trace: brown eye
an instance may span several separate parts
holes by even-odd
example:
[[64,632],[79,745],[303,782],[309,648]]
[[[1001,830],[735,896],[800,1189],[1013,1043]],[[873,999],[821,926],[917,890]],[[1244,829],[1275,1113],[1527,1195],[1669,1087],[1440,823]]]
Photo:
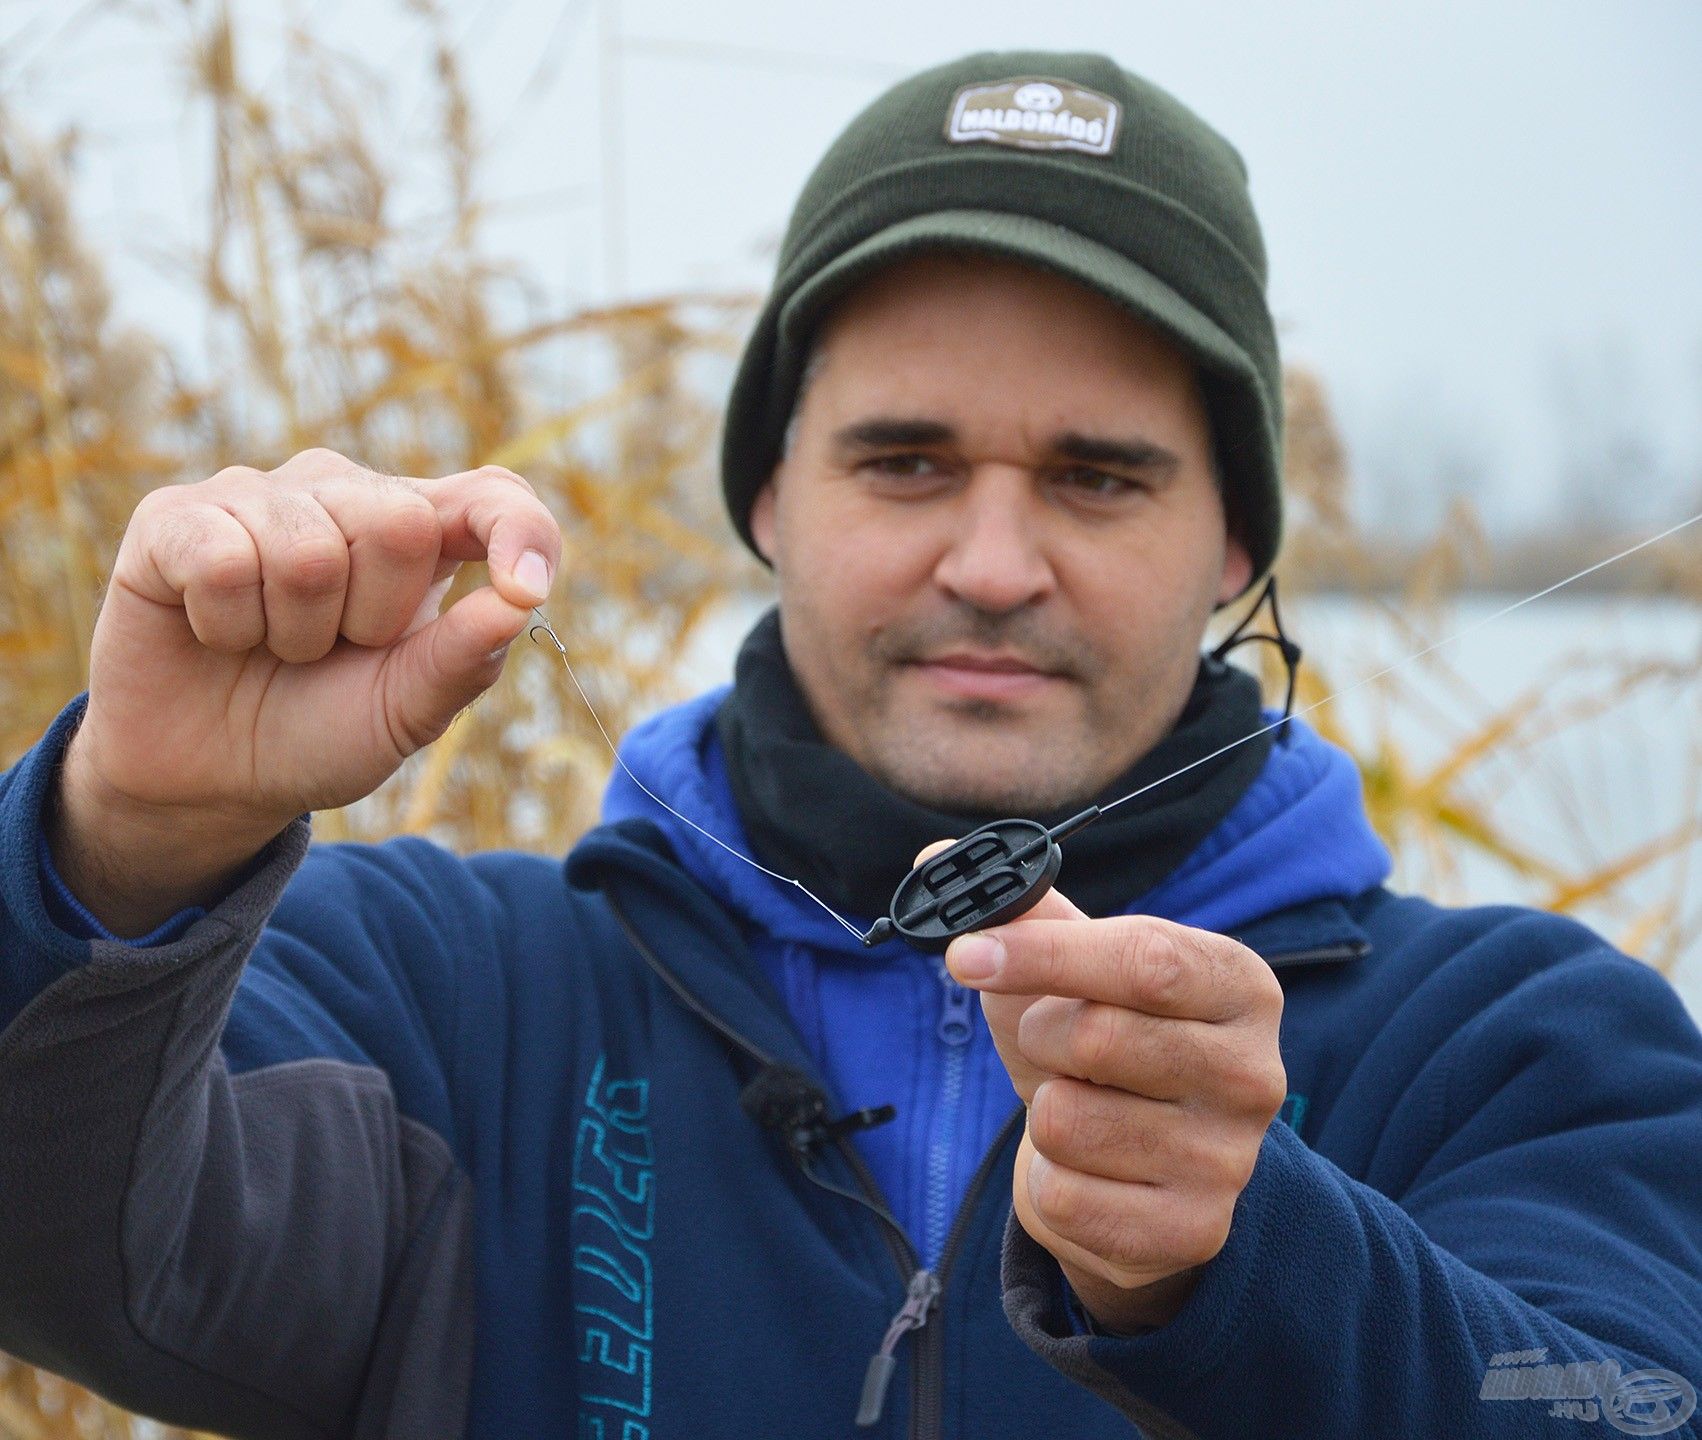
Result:
[[1060,478],[1072,489],[1092,496],[1109,498],[1124,494],[1141,488],[1138,482],[1089,467],[1077,466],[1063,472]]
[[918,454],[901,454],[879,457],[869,462],[867,466],[878,474],[902,478],[927,476],[935,473],[935,464],[929,457]]

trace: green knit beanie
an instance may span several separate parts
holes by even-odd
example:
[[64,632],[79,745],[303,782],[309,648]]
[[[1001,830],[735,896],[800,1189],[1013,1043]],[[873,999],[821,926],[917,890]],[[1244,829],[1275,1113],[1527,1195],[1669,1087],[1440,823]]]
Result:
[[799,196],[782,243],[775,282],[740,361],[725,420],[721,476],[729,513],[741,538],[756,553],[748,519],[754,499],[778,460],[814,328],[826,308],[856,282],[899,257],[927,249],[975,250],[1006,256],[1062,273],[1100,291],[1169,335],[1197,362],[1232,528],[1250,551],[1256,580],[1271,566],[1279,546],[1282,401],[1279,353],[1265,293],[1266,260],[1241,156],[1224,138],[1171,95],[1100,54],[1014,52],[976,54],[902,80],[853,119],[820,161]]

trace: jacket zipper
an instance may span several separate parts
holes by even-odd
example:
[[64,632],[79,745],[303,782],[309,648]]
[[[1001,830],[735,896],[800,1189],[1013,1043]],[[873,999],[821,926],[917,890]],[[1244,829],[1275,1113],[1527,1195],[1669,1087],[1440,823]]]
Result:
[[[912,1396],[910,1434],[913,1440],[936,1440],[942,1431],[943,1331],[938,1323],[918,1335]],[[946,1241],[937,1270],[938,1284],[943,1291],[950,1269],[966,1233],[980,1195],[994,1169],[997,1160],[1026,1116],[1026,1106],[1019,1103],[1000,1129],[971,1179],[959,1212]]]
[[926,1268],[920,1268],[911,1276],[906,1301],[889,1326],[879,1348],[867,1367],[855,1423],[863,1428],[878,1422],[884,1406],[885,1395],[897,1363],[894,1352],[904,1334],[925,1324],[929,1311],[936,1303],[941,1288],[938,1276]]
[[942,1010],[936,1031],[944,1049],[940,1099],[929,1142],[923,1253],[936,1256],[941,1253],[948,1219],[949,1176],[965,1082],[970,1043],[973,1037],[975,993],[956,982],[944,965],[943,958],[936,958],[935,964],[942,987]]
[[[940,1431],[943,1344],[938,1323],[928,1326],[976,1202],[1012,1132],[1027,1111],[1020,1103],[1007,1119],[973,1175],[958,1216],[948,1236],[936,1271],[923,1267],[914,1246],[881,1195],[878,1184],[846,1134],[835,1136],[833,1142],[853,1173],[861,1193],[850,1191],[816,1174],[812,1166],[800,1161],[800,1169],[813,1183],[865,1207],[881,1222],[882,1234],[906,1284],[906,1299],[870,1360],[856,1418],[859,1427],[878,1423],[896,1362],[893,1358],[898,1343],[912,1330],[923,1331],[916,1344],[909,1433],[912,1440],[935,1440]],[[689,1010],[761,1065],[772,1065],[774,1059],[700,1002],[646,942],[615,899],[603,892],[621,929],[647,964]]]
[[[927,1317],[936,1307],[978,1199],[998,1158],[1027,1109],[1019,1104],[1003,1124],[973,1175],[935,1271],[923,1267],[908,1236],[879,1198],[878,1185],[847,1137],[837,1137],[838,1146],[872,1205],[887,1223],[894,1254],[907,1281],[907,1297],[875,1355],[871,1356],[857,1418],[858,1426],[874,1425],[879,1419],[894,1366],[886,1363],[902,1334],[917,1330],[909,1433],[913,1440],[933,1440],[940,1432],[943,1337],[940,1324],[927,1325]],[[927,1305],[915,1304],[918,1294],[927,1295]]]

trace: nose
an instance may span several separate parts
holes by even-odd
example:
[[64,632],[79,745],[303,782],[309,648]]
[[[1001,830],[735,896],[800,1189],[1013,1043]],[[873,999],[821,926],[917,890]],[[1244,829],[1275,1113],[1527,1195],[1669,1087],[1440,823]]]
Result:
[[954,532],[935,569],[934,580],[945,591],[970,606],[989,613],[1006,613],[1047,597],[1057,582],[1042,546],[1042,524],[1028,471],[1011,465],[987,465],[976,469],[960,493],[960,512],[953,517]]

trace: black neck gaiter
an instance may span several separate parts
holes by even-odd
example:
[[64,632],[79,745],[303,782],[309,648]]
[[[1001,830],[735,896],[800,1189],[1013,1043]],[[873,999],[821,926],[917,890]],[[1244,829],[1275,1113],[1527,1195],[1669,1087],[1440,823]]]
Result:
[[[737,657],[733,689],[716,716],[734,798],[756,857],[766,866],[798,880],[837,911],[867,918],[886,913],[894,889],[911,869],[917,852],[933,841],[961,837],[1004,813],[945,812],[920,804],[893,791],[822,739],[784,654],[777,609],[769,609],[748,634]],[[1264,765],[1274,739],[1268,732],[1196,767],[1116,809],[1063,842],[1064,866],[1057,887],[1081,909],[1095,917],[1117,914],[1170,873],[1228,813]],[[1028,818],[1050,826],[1092,803],[1105,804],[1197,761],[1261,728],[1260,692],[1253,676],[1222,661],[1203,656],[1194,688],[1173,731],[1090,801]]]

